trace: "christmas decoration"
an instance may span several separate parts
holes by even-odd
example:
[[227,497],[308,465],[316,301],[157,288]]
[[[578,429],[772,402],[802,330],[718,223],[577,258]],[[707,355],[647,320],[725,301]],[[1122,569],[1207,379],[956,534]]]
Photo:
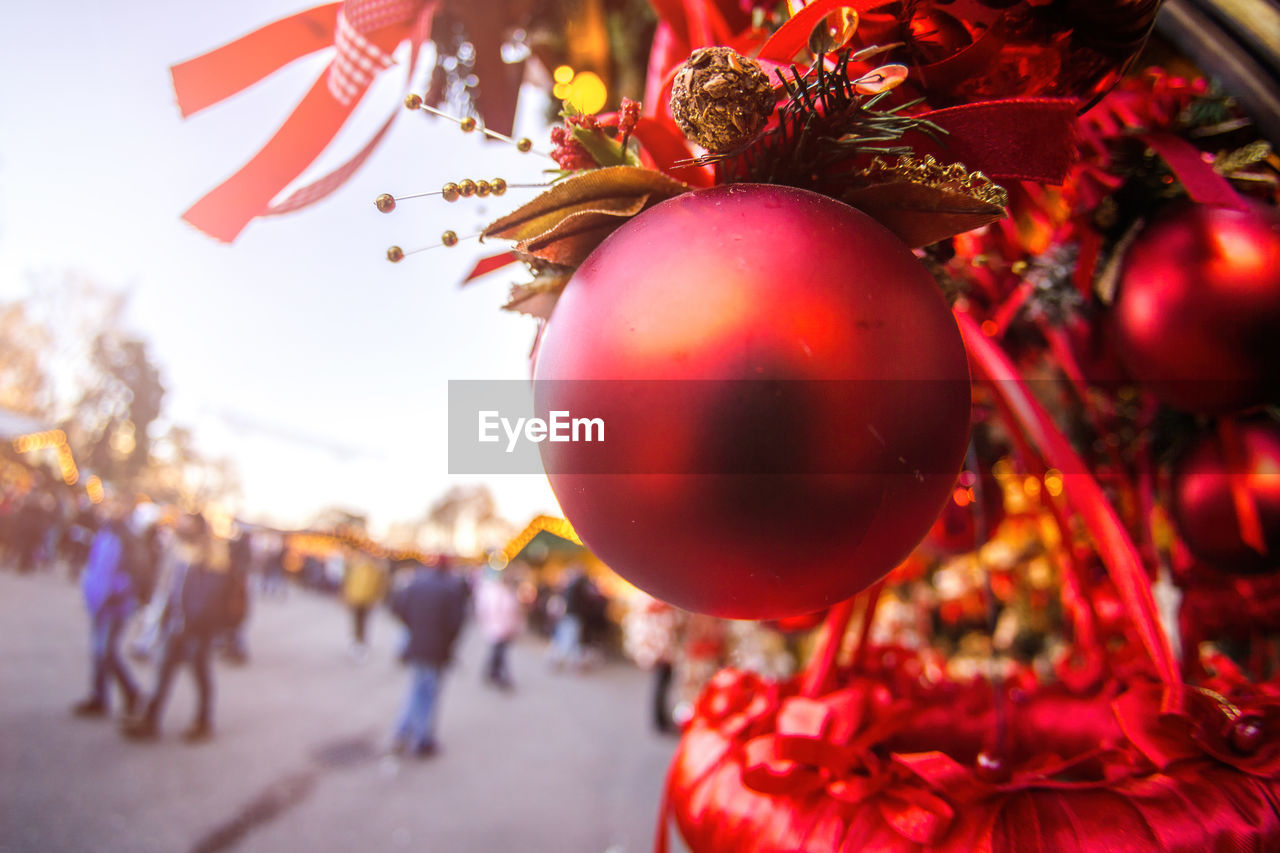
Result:
[[[1280,165],[1235,103],[1206,82],[1159,70],[1121,77],[1149,32],[1159,2],[795,0],[781,12],[732,0],[658,0],[643,106],[618,98],[618,113],[585,117],[568,108],[552,139],[561,173],[547,191],[486,228],[532,276],[514,286],[508,306],[540,319],[534,368],[536,414],[599,418],[609,439],[539,444],[554,491],[586,545],[639,586],[684,608],[731,617],[777,617],[792,631],[823,621],[815,635],[790,635],[802,669],[794,679],[720,670],[694,704],[667,781],[661,851],[670,817],[693,853],[925,849],[1178,850],[1279,848],[1280,738],[1275,519],[1275,402],[1274,213]],[[769,79],[767,96],[748,59]]]
[[1228,412],[1280,400],[1280,250],[1280,216],[1274,209],[1257,205],[1241,210],[1203,205],[1183,205],[1161,215],[1139,234],[1125,252],[1114,311],[1117,352],[1131,375],[1162,401],[1184,411],[1207,413]]
[[883,2],[849,3],[861,13],[855,40],[865,44],[903,44],[891,55],[911,68],[912,80],[937,104],[1018,96],[1071,97],[1085,108],[1113,86],[1145,42],[1161,0],[1105,0],[1093,3],[1075,2],[1045,3],[1022,0],[956,0],[945,2]]
[[415,67],[421,46],[428,34],[435,3],[418,0],[351,0],[311,9],[261,29],[206,54],[172,67],[173,81],[180,110],[185,117],[232,96],[299,57],[330,47],[336,47],[336,57],[278,132],[249,163],[190,208],[182,217],[195,227],[224,242],[232,242],[254,216],[284,213],[309,205],[333,192],[365,161],[390,128],[395,112],[362,149],[342,166],[273,205],[271,200],[316,159],[338,132],[378,74],[393,65],[391,55],[399,43],[408,40],[411,46],[410,75]]
[[[1246,573],[1270,572],[1280,568],[1280,426],[1269,422],[1245,424],[1225,435],[1209,435],[1190,448],[1174,469],[1172,510],[1177,530],[1189,549],[1204,562],[1223,571]],[[1249,535],[1250,525],[1258,532]]]
[[737,185],[678,196],[627,222],[586,258],[566,287],[541,339],[535,375],[535,405],[540,415],[562,410],[603,419],[609,436],[604,444],[576,442],[541,444],[547,474],[567,517],[594,553],[640,588],[685,609],[740,618],[773,618],[811,611],[846,598],[895,566],[926,532],[950,491],[966,445],[969,403],[968,368],[954,323],[929,275],[894,236],[851,208],[807,192],[771,186]]
[[676,73],[672,89],[671,112],[680,128],[690,140],[711,152],[722,153],[741,147],[756,137],[774,109],[775,97],[771,83],[758,63],[741,55],[729,48],[703,48],[694,52]]

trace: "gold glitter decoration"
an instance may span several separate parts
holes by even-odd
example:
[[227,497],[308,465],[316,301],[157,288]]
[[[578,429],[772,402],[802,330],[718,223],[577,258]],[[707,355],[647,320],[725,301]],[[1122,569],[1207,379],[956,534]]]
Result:
[[913,155],[903,155],[890,162],[878,156],[859,174],[871,180],[897,180],[920,184],[940,190],[962,194],[984,203],[1004,207],[1008,205],[1008,195],[1006,190],[979,171],[969,172],[963,164],[955,163],[944,165],[931,155],[918,158]]

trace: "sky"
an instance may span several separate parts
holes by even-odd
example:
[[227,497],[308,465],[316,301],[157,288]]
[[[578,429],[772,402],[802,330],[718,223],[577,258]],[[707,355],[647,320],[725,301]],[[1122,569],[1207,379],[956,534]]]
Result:
[[[538,182],[543,162],[498,144],[486,144],[441,120],[404,112],[383,144],[348,184],[319,204],[290,215],[257,220],[229,247],[182,223],[181,212],[255,154],[326,67],[328,53],[304,58],[229,100],[182,120],[173,97],[168,67],[309,6],[308,0],[222,0],[210,3],[127,1],[10,3],[0,33],[0,302],[25,296],[39,279],[74,272],[131,293],[126,325],[149,342],[167,390],[163,421],[191,427],[199,450],[234,460],[244,486],[240,509],[247,518],[285,525],[303,524],[320,508],[337,505],[369,513],[374,529],[419,516],[449,485],[483,480],[447,475],[446,398],[448,380],[526,378],[534,320],[499,310],[518,272],[497,272],[463,289],[458,284],[477,257],[502,249],[472,240],[411,256],[396,266],[385,261],[387,246],[419,247],[437,243],[445,228],[470,236],[534,192],[512,189],[504,198],[446,203],[437,198],[404,202],[387,216],[372,204],[378,193],[430,192],[449,179],[503,177],[512,182]],[[380,77],[340,136],[307,175],[315,177],[357,150],[401,100],[406,75],[403,61]],[[518,523],[539,512],[556,512],[555,500],[541,475],[488,477],[501,513]],[[544,142],[538,104],[525,102],[517,131]]]

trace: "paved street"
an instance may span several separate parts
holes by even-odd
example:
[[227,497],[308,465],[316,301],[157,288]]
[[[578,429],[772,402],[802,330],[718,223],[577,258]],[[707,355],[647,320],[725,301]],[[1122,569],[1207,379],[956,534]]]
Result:
[[[194,690],[187,672],[181,673],[167,712],[163,739],[151,744],[131,744],[118,737],[114,722],[75,719],[68,707],[87,692],[87,624],[77,589],[59,575],[24,577],[0,572],[0,851],[315,851],[378,850],[639,853],[650,849],[663,774],[675,742],[648,732],[645,674],[619,663],[581,675],[550,673],[541,661],[542,645],[530,639],[512,649],[511,666],[519,688],[509,696],[484,687],[479,676],[485,645],[472,627],[465,633],[457,663],[445,683],[440,731],[442,754],[428,761],[386,759],[381,751],[405,687],[405,672],[393,661],[399,628],[382,612],[371,623],[373,651],[361,665],[347,656],[348,616],[336,601],[293,590],[285,601],[255,601],[249,632],[252,661],[244,667],[217,665],[216,739],[190,747],[177,736],[191,718]],[[134,671],[148,687],[154,679],[151,668],[137,664]]]

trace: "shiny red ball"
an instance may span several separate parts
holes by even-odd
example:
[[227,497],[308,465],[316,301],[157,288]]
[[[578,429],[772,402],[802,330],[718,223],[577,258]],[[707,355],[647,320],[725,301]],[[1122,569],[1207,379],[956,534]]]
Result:
[[971,391],[966,355],[953,318],[932,278],[902,242],[864,213],[812,192],[771,185],[734,185],[686,194],[657,205],[616,230],[576,271],[546,327],[535,368],[535,407],[542,418],[557,410],[604,421],[605,442],[542,442],[542,460],[562,509],[586,544],[608,565],[640,588],[683,608],[730,618],[768,619],[808,613],[851,596],[894,568],[924,536],[949,494],[966,449]]
[[1116,350],[1131,376],[1167,405],[1183,411],[1208,414],[1229,412],[1280,400],[1280,213],[1259,205],[1243,211],[1189,204],[1159,219],[1140,234],[1124,258],[1115,311]]
[[1190,550],[1204,562],[1222,571],[1254,575],[1280,569],[1280,425],[1264,422],[1239,426],[1239,432],[1244,458],[1241,470],[1236,472],[1255,508],[1262,530],[1265,548],[1261,554],[1248,544],[1243,537],[1229,477],[1231,473],[1219,438],[1214,435],[1205,436],[1178,462],[1173,475],[1173,515],[1176,528]]

